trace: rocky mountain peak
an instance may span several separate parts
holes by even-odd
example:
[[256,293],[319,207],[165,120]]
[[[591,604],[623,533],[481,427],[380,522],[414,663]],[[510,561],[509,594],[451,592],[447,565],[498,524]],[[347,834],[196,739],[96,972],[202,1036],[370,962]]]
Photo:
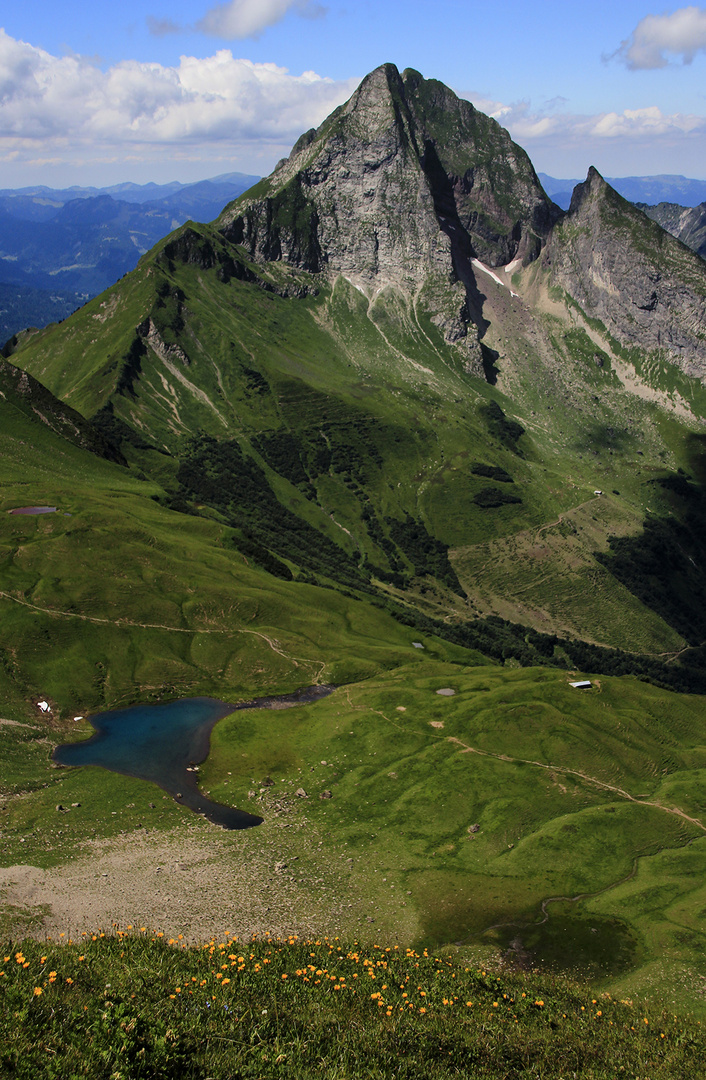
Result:
[[542,255],[542,263],[549,269],[551,282],[573,297],[587,315],[599,319],[622,344],[660,352],[689,375],[702,379],[706,376],[706,348],[702,328],[706,319],[706,268],[702,259],[647,217],[642,211],[622,198],[592,166],[585,182],[575,187],[568,213],[556,224]]
[[585,202],[599,195],[605,195],[609,190],[613,190],[594,166],[590,166],[588,171],[586,180],[582,183],[576,185],[572,194],[570,206],[568,214],[577,214]]
[[402,73],[388,62],[367,75],[348,102],[333,112],[318,129],[305,133],[272,175],[224,211],[220,225],[230,239],[244,243],[257,258],[285,260],[317,273],[325,269],[355,275],[358,285],[379,277],[402,284],[417,283],[429,270],[448,270],[462,249],[492,266],[502,265],[518,257],[527,262],[536,256],[558,212],[543,191],[527,155],[498,123],[456,96],[448,87],[409,68]]
[[447,86],[408,68],[402,74],[389,62],[369,73],[346,104],[335,110],[318,129],[305,133],[272,175],[226,209],[217,224],[228,241],[245,246],[251,256],[263,261],[282,260],[310,272],[344,276],[369,297],[390,284],[412,295],[427,287],[439,298],[443,284],[446,310],[433,310],[451,342],[465,337],[469,323],[482,324],[482,301],[475,283],[473,259],[498,267],[518,258],[526,263],[536,257],[559,212],[543,191],[527,155],[498,123],[456,96]]

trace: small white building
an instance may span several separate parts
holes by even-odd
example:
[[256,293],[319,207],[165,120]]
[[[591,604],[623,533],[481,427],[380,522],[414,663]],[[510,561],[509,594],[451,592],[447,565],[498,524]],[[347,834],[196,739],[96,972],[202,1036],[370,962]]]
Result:
[[587,680],[582,680],[578,681],[570,682],[570,686],[577,689],[585,689],[593,687],[591,681]]

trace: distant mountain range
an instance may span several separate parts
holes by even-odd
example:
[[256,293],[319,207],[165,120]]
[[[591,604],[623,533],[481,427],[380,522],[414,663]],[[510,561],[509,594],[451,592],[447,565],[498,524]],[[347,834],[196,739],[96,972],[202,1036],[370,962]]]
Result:
[[0,336],[2,340],[28,325],[43,326],[64,317],[134,268],[139,258],[167,233],[190,219],[207,222],[216,216],[225,204],[249,188],[259,177],[231,172],[196,184],[121,184],[101,189],[92,187],[56,189],[40,186],[14,190],[0,190]]

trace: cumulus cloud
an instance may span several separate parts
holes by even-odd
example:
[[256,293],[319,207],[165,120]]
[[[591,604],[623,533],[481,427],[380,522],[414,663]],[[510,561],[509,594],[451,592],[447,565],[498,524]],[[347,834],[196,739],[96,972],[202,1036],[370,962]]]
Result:
[[590,115],[562,113],[533,112],[528,102],[522,102],[512,106],[501,106],[494,115],[496,119],[511,130],[514,137],[519,141],[551,136],[557,139],[577,142],[582,139],[635,139],[673,135],[706,135],[706,117],[679,113],[665,114],[656,106]]
[[698,52],[706,51],[706,9],[694,5],[676,10],[670,14],[648,15],[640,21],[630,36],[612,56],[621,60],[630,70],[655,69],[667,66],[671,58],[680,59],[683,64],[691,64]]
[[156,149],[163,155],[164,148],[211,147],[233,154],[244,149],[285,151],[303,130],[316,125],[352,93],[359,80],[334,81],[310,71],[294,76],[285,67],[235,58],[227,48],[205,58],[182,56],[177,67],[125,60],[104,71],[94,61],[78,56],[57,57],[37,47],[15,39],[0,29],[0,143],[5,161],[19,156],[60,159],[70,152],[74,161],[84,152],[94,157],[103,150],[140,156]]
[[471,93],[464,95],[478,108],[492,116],[507,129],[515,140],[526,149],[536,166],[555,175],[576,175],[592,163],[607,175],[693,170],[697,176],[703,173],[703,147],[706,136],[706,117],[692,114],[666,113],[656,106],[588,114],[574,113],[566,109],[566,102],[559,98],[539,108],[526,100],[510,103]]
[[196,24],[196,28],[206,34],[228,40],[256,37],[264,30],[282,20],[290,10],[306,17],[314,18],[323,15],[326,9],[312,0],[229,0],[210,9],[203,18]]
[[533,107],[530,101],[524,100],[509,104],[481,95],[471,93],[464,95],[478,108],[491,116],[508,129],[514,138],[521,143],[548,137],[569,142],[577,143],[584,139],[636,139],[665,136],[702,136],[706,134],[706,117],[692,114],[664,113],[656,106],[593,114],[582,114],[565,111],[566,99],[557,98],[540,108]]

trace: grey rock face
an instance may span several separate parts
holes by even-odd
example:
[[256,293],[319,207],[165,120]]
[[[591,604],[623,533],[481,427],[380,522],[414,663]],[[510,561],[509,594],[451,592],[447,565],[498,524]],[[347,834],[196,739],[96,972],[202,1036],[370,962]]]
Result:
[[706,374],[706,263],[615,192],[593,168],[586,181],[575,189],[568,214],[556,225],[542,254],[543,265],[549,269],[552,283],[561,287],[581,305],[587,315],[600,319],[622,345],[660,351],[688,375],[703,378]]
[[654,206],[650,206],[643,204],[636,204],[644,213],[673,236],[680,240],[703,258],[706,259],[706,201],[695,207],[686,207],[673,203],[664,202]]
[[465,337],[469,323],[482,324],[482,303],[470,260],[475,257],[493,266],[535,258],[559,211],[544,194],[529,159],[501,127],[443,85],[408,69],[402,75],[389,63],[369,74],[349,101],[333,113],[318,130],[305,133],[271,177],[224,211],[218,226],[229,241],[244,245],[256,260],[283,260],[314,273],[342,274],[369,296],[389,283],[412,294],[428,283],[436,293],[439,287],[461,282],[461,296],[434,314],[451,343]]

